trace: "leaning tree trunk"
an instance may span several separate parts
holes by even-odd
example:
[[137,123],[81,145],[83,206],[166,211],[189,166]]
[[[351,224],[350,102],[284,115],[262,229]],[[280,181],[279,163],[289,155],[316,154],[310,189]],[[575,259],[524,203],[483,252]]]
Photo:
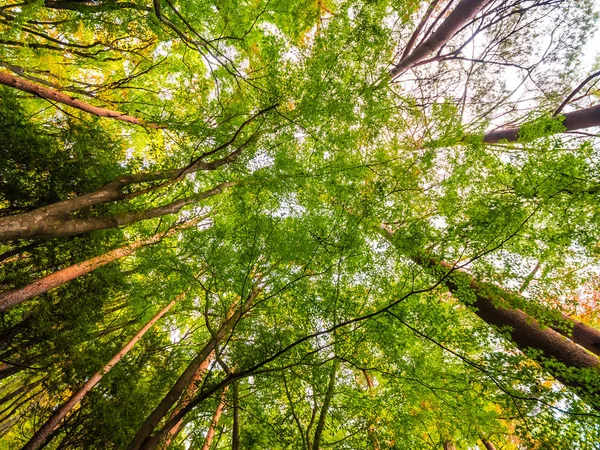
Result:
[[487,439],[483,438],[481,438],[481,440],[487,450],[496,450],[496,449],[493,443]]
[[19,77],[1,69],[0,71],[0,84],[2,84],[40,97],[52,102],[57,102],[71,107],[97,116],[111,118],[122,121],[155,129],[163,128],[165,126],[147,122],[142,119],[128,115],[124,113],[92,105],[83,101],[73,98],[66,94],[40,85]]
[[92,272],[99,268],[119,259],[128,256],[132,254],[140,248],[157,242],[163,238],[185,227],[188,227],[197,222],[197,219],[180,226],[176,227],[165,233],[158,233],[149,238],[137,241],[125,246],[118,248],[96,257],[73,265],[57,271],[51,274],[36,280],[24,287],[10,290],[0,293],[0,312],[5,311],[34,297],[40,295],[65,284],[74,279]]
[[[600,376],[600,360],[573,342],[550,328],[546,328],[533,318],[520,309],[514,308],[500,296],[491,293],[496,291],[493,286],[478,282],[467,273],[455,271],[450,264],[430,258],[420,260],[420,264],[434,270],[438,274],[446,277],[444,283],[459,300],[473,308],[474,313],[489,324],[500,329],[507,329],[510,338],[525,354],[530,354],[529,349],[536,350],[533,357],[537,362],[562,383],[575,389],[593,408],[600,409],[600,393],[593,385],[583,382],[588,375]],[[576,377],[569,375],[549,361],[554,360],[565,365],[568,370],[577,373]],[[469,290],[468,295],[463,294],[466,286]]]
[[[61,213],[53,212],[49,214],[41,213],[37,210],[27,213],[0,218],[0,241],[28,238],[53,238],[66,237],[89,232],[120,227],[142,221],[177,213],[186,206],[219,194],[225,189],[240,184],[237,182],[224,182],[213,188],[172,202],[168,204],[140,211],[126,212],[112,216],[83,218],[66,216]],[[41,210],[50,207],[40,208]]]
[[185,294],[182,293],[161,310],[143,327],[136,334],[123,348],[112,357],[110,361],[94,374],[61,406],[54,413],[34,435],[21,450],[35,450],[41,446],[50,435],[55,428],[66,416],[104,376],[107,373],[118,363],[157,321],[173,307]]
[[[584,400],[596,409],[600,411],[600,392],[593,383],[584,382],[589,376],[600,379],[600,360],[572,341],[550,328],[545,327],[523,311],[514,307],[499,294],[495,286],[477,281],[468,273],[457,270],[450,264],[430,257],[415,254],[410,257],[417,263],[441,278],[450,291],[462,302],[472,308],[473,312],[488,324],[507,331],[508,336],[517,347],[526,354],[532,354],[527,350],[534,350],[532,358],[563,384],[574,388]],[[382,225],[377,228],[382,235],[393,242],[394,232]],[[566,366],[567,371],[561,369],[552,364],[552,359]]]
[[[190,383],[187,387],[179,404],[174,408],[169,417],[169,421],[187,405],[196,392],[199,384],[215,355],[215,351],[213,350],[206,359],[203,360],[197,369]],[[170,430],[168,436],[165,440],[164,444],[164,448],[168,448],[173,440],[174,440],[180,431],[183,420],[181,418]]]
[[[568,132],[593,127],[600,126],[600,105],[596,105],[591,107],[578,110],[562,114],[564,117],[563,125],[565,129],[560,132]],[[521,127],[507,127],[485,133],[483,138],[483,142],[488,143],[497,143],[502,140],[513,142],[518,141]]]
[[[200,200],[217,194],[226,188],[239,184],[235,182],[222,183],[210,190],[195,194],[185,199],[178,200],[166,205],[138,212],[131,212],[109,217],[94,217],[86,219],[77,218],[70,216],[75,212],[101,204],[132,199],[168,186],[182,179],[187,175],[200,171],[212,171],[232,162],[250,145],[256,141],[263,132],[255,132],[234,150],[225,156],[206,163],[204,159],[221,151],[233,144],[244,128],[261,116],[275,109],[279,104],[274,104],[257,112],[241,124],[229,140],[213,149],[202,154],[188,165],[180,168],[119,176],[95,191],[38,208],[29,212],[0,217],[0,241],[30,238],[52,238],[69,236],[102,229],[112,228],[168,214],[176,213],[185,206]],[[161,183],[125,194],[124,188],[157,181]]]
[[228,388],[226,385],[222,392],[219,403],[212,418],[211,422],[209,427],[201,450],[209,450],[212,443],[213,438],[223,410],[225,405],[225,399]]
[[[260,289],[252,291],[242,305],[236,308],[230,316],[225,320],[199,353],[190,363],[183,372],[173,386],[140,427],[132,440],[128,445],[127,450],[138,450],[147,446],[146,441],[150,439],[155,428],[163,418],[167,415],[169,411],[178,401],[189,385],[200,365],[208,358],[225,336],[229,333],[240,318],[248,311],[257,295],[260,293]],[[174,427],[171,425],[166,434]],[[159,441],[163,439],[162,436],[157,438]],[[151,445],[156,446],[158,442]]]
[[486,5],[490,0],[461,0],[458,4],[448,16],[431,35],[420,44],[411,52],[403,57],[399,63],[390,71],[389,76],[392,79],[396,77],[423,60],[429,55],[440,48],[446,43]]

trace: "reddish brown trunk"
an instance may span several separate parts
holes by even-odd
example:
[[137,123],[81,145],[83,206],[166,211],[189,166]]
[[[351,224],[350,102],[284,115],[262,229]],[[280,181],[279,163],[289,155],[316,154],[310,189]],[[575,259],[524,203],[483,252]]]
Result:
[[71,97],[61,92],[37,84],[14,75],[9,72],[0,70],[0,83],[43,98],[53,102],[58,102],[97,116],[111,118],[134,124],[156,129],[161,128],[165,126],[145,122],[144,120],[116,111],[94,106],[90,104]]
[[[167,415],[169,411],[178,401],[190,383],[197,370],[215,349],[216,345],[222,340],[233,327],[237,321],[248,309],[252,304],[255,298],[259,294],[260,289],[251,292],[244,304],[237,308],[229,310],[233,312],[221,325],[214,335],[194,359],[189,364],[170,390],[143,423],[134,437],[128,446],[126,450],[137,450],[144,446],[146,440],[150,438],[155,428],[162,419]],[[159,442],[152,442],[153,449]],[[162,437],[156,440],[161,441]]]
[[487,4],[490,0],[461,0],[451,13],[448,16],[428,38],[420,44],[409,54],[403,57],[401,61],[390,71],[389,75],[392,79],[404,72],[424,59],[433,52],[437,50],[445,44]]
[[[203,377],[210,364],[214,358],[215,354],[214,349],[206,359],[202,361],[195,373],[190,383],[187,387],[183,395],[183,398],[169,416],[169,421],[186,406],[197,391],[199,382]],[[172,441],[178,434],[184,419],[181,419],[172,427],[164,443],[164,447],[168,448]]]
[[212,443],[213,438],[223,410],[225,405],[225,399],[228,388],[226,385],[221,395],[220,401],[214,414],[202,447],[201,450],[209,450]]
[[141,240],[135,242],[108,252],[102,255],[65,268],[37,280],[22,288],[14,289],[0,293],[0,311],[5,311],[25,301],[62,285],[76,278],[89,273],[114,261],[132,254],[141,247],[157,242],[161,239],[179,229],[175,228],[167,233],[158,233],[149,238]]
[[496,450],[496,449],[493,443],[486,439],[482,438],[481,440],[484,445],[486,449],[487,450]]
[[[564,118],[563,125],[567,129],[563,131],[574,131],[591,127],[600,126],[600,105],[594,106],[563,114]],[[496,143],[502,140],[513,142],[517,141],[519,137],[520,127],[509,127],[488,132],[484,135],[483,140],[486,143]]]
[[179,296],[162,309],[118,352],[113,356],[109,362],[93,375],[51,416],[25,445],[21,450],[34,450],[40,447],[50,435],[55,428],[66,416],[103,377],[107,373],[114,367],[157,321],[173,307],[185,294],[180,294]]

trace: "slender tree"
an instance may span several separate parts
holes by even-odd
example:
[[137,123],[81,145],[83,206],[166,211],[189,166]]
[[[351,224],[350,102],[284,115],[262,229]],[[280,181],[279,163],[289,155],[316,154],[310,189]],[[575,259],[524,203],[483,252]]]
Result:
[[179,301],[186,295],[183,293],[176,298],[158,312],[134,335],[128,343],[124,346],[98,371],[91,376],[65,403],[61,405],[47,421],[42,426],[27,443],[22,450],[34,450],[40,447],[50,435],[54,429],[80,402],[91,389],[100,382],[104,375],[110,371],[133,347],[158,320],[163,316]]

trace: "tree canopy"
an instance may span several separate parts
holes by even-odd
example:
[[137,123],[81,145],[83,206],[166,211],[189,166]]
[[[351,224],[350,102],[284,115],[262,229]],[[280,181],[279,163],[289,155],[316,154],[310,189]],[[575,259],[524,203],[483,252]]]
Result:
[[590,63],[590,43],[600,18],[593,0],[315,0],[152,0],[1,0],[0,15],[0,449],[330,449],[596,449],[600,438],[600,201],[600,58]]

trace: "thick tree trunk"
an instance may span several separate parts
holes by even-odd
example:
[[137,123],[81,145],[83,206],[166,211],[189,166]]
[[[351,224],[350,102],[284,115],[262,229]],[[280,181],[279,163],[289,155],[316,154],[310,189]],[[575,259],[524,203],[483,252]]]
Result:
[[[600,361],[596,357],[552,329],[541,326],[536,320],[521,310],[511,307],[510,303],[500,296],[491,295],[490,292],[497,292],[493,286],[488,286],[484,283],[480,283],[466,273],[456,271],[445,279],[445,286],[461,300],[461,289],[468,287],[470,291],[475,294],[475,299],[464,299],[465,303],[472,307],[475,314],[489,324],[501,329],[507,329],[511,340],[516,344],[518,348],[526,353],[529,348],[541,352],[540,359],[537,352],[534,357],[538,363],[564,384],[575,388],[586,401],[596,408],[600,408],[600,393],[584,384],[581,380],[574,379],[565,375],[565,373],[551,364],[547,364],[547,359],[553,359],[563,364],[569,369],[590,370],[599,375]],[[447,273],[454,268],[447,263],[431,258],[420,263],[437,271]]]
[[[145,440],[149,440],[155,428],[162,419],[167,415],[169,411],[178,401],[189,385],[194,375],[200,366],[211,354],[215,349],[218,344],[233,328],[235,324],[244,313],[249,309],[261,289],[257,289],[250,293],[245,302],[237,308],[230,310],[233,312],[221,325],[214,335],[207,343],[204,347],[185,369],[173,386],[140,427],[132,440],[128,445],[127,450],[136,450],[147,447]],[[152,442],[153,447],[159,444]],[[163,440],[159,436],[158,441]]]
[[[187,405],[198,389],[198,386],[210,364],[214,358],[215,354],[214,349],[205,360],[203,360],[196,371],[190,383],[187,387],[180,402],[173,410],[169,416],[169,420],[174,419],[172,418]],[[179,432],[184,419],[181,419],[172,427],[164,443],[164,447],[168,448],[173,440],[175,439]]]
[[212,443],[213,438],[223,410],[225,405],[225,400],[228,387],[229,386],[225,386],[221,395],[219,404],[218,405],[213,416],[202,447],[201,450],[209,450]]
[[170,214],[176,214],[184,207],[204,199],[217,195],[227,188],[239,184],[235,182],[224,182],[209,190],[198,193],[186,198],[174,201],[166,205],[141,211],[128,212],[109,217],[73,218],[64,216],[53,211],[51,214],[38,213],[38,210],[23,214],[0,218],[0,241],[6,240],[28,238],[51,238],[66,237],[93,231],[120,227]]
[[116,111],[95,106],[77,99],[71,97],[63,93],[37,84],[12,74],[8,71],[0,70],[0,84],[2,84],[35,95],[53,102],[57,102],[83,111],[97,116],[111,118],[122,121],[155,129],[164,128],[164,126],[147,122],[141,119]]
[[167,236],[184,227],[191,226],[195,221],[187,223],[180,227],[176,227],[165,233],[158,233],[149,238],[137,241],[125,246],[116,249],[99,256],[65,268],[37,280],[24,287],[10,290],[0,293],[0,311],[5,311],[29,299],[47,292],[52,289],[59,287],[74,279],[89,273],[114,261],[132,254],[141,247],[155,243]]
[[443,447],[444,450],[456,450],[456,449],[452,441],[446,441],[448,442],[444,442]]
[[49,418],[27,443],[22,450],[34,450],[41,446],[55,428],[64,418],[104,376],[107,373],[118,363],[157,321],[173,307],[177,302],[183,298],[185,294],[181,294],[163,308],[143,327],[136,334],[122,349],[113,356],[109,362],[93,375]]
[[[200,171],[212,171],[232,162],[250,145],[256,141],[261,133],[256,132],[229,154],[221,158],[205,163],[204,159],[232,145],[244,128],[258,117],[267,113],[279,106],[275,104],[259,111],[240,125],[230,140],[201,155],[186,167],[145,173],[122,175],[93,192],[35,209],[29,212],[0,217],[0,241],[16,239],[64,237],[87,232],[126,225],[134,222],[177,212],[184,206],[219,193],[226,188],[239,184],[235,182],[223,183],[210,190],[196,194],[185,199],[175,201],[167,205],[135,213],[126,213],[112,217],[81,219],[68,216],[74,212],[104,203],[131,199],[161,189],[182,179],[187,175]],[[124,188],[135,184],[155,182],[163,181],[156,185],[127,194],[122,193]]]
[[[596,105],[591,107],[582,109],[567,113],[561,114],[565,117],[563,123],[566,132],[570,131],[574,131],[591,127],[600,126],[600,105]],[[520,127],[507,127],[485,133],[483,138],[483,142],[488,143],[496,143],[502,140],[513,142],[517,141],[519,137]]]
[[315,432],[312,444],[312,450],[319,450],[323,431],[324,431],[325,424],[330,405],[334,394],[335,384],[337,371],[339,367],[339,359],[335,358],[332,364],[327,390],[320,413]]
[[[411,255],[412,259],[420,265],[434,272],[437,277],[444,277],[444,283],[458,299],[472,308],[475,314],[490,325],[502,330],[507,330],[507,334],[520,350],[527,354],[529,349],[537,351],[532,357],[553,376],[567,386],[573,387],[583,399],[596,409],[600,409],[600,392],[593,387],[594,383],[583,383],[587,375],[600,376],[600,360],[572,341],[550,328],[543,327],[533,318],[520,309],[515,308],[501,295],[502,291],[490,284],[478,282],[470,275],[455,268],[446,262],[418,255]],[[383,236],[393,241],[394,232],[382,224],[378,229]],[[564,364],[571,373],[568,375],[554,364],[548,364],[548,359]],[[465,287],[469,295],[465,298]]]
[[490,1],[488,0],[461,0],[458,4],[443,22],[438,27],[434,32],[411,52],[403,57],[399,63],[389,72],[389,78],[393,79],[424,59],[447,42],[466,24],[473,19],[476,14]]

